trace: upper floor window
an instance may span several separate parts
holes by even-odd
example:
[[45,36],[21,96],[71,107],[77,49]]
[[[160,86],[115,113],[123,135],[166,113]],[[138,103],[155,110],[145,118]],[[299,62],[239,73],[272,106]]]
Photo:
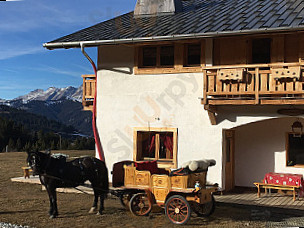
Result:
[[174,65],[174,46],[163,46],[161,47],[160,48],[160,66],[169,67],[173,67]]
[[269,38],[263,38],[259,39],[253,39],[252,42],[252,63],[270,63],[271,61],[271,39]]
[[143,61],[142,66],[145,67],[151,67],[156,66],[157,58],[157,48],[155,47],[143,47],[142,49]]
[[201,45],[199,44],[185,44],[184,53],[185,51],[184,58],[184,66],[199,66],[201,63]]
[[167,45],[165,46],[156,46],[158,47],[152,46],[147,46],[140,48],[140,50],[142,57],[142,64],[140,64],[140,67],[173,67],[174,65],[174,46],[172,45]]

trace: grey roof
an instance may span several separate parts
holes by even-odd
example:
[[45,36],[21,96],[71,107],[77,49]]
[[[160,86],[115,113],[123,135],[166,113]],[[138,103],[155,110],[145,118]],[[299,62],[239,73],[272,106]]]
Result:
[[304,29],[304,1],[300,0],[188,0],[183,2],[183,11],[179,13],[168,15],[160,15],[152,17],[136,18],[133,17],[133,12],[128,13],[107,21],[103,22],[47,43],[43,45],[48,48],[61,48],[80,47],[80,42],[84,42],[86,46],[95,46],[103,44],[118,43],[126,43],[153,40],[165,40],[201,37],[212,37],[222,35],[244,33],[259,33],[275,31],[298,30]]

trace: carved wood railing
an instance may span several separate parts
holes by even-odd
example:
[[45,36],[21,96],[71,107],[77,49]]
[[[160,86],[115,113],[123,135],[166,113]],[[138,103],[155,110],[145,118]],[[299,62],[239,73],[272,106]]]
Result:
[[83,96],[82,100],[83,108],[84,110],[88,110],[92,111],[93,109],[93,102],[95,93],[96,83],[96,79],[95,75],[82,75],[83,81]]
[[288,104],[304,104],[304,82],[302,70],[303,66],[299,63],[279,63],[277,64],[244,65],[230,66],[223,66],[205,67],[204,73],[203,103],[206,105],[244,105],[271,104],[275,105]]

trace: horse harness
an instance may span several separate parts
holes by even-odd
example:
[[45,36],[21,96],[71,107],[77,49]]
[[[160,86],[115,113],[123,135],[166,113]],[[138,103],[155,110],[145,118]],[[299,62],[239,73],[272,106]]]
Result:
[[[73,182],[75,181],[67,180],[62,178],[47,174],[46,172],[51,162],[51,158],[49,157],[43,173],[37,174],[51,179],[52,179],[60,181],[64,183],[71,184],[75,184],[79,186],[89,187],[87,186],[89,185],[84,184],[84,181],[81,182],[82,183]],[[86,178],[84,177],[86,176],[84,167],[80,158],[78,161],[78,162],[82,178],[83,176],[85,181]],[[95,160],[89,157],[93,162],[94,164],[95,169],[94,170],[97,174],[98,177],[98,172],[97,165]],[[71,187],[83,193],[88,194],[90,194],[76,187]],[[107,190],[103,190],[102,188],[96,188],[106,193],[108,192]]]

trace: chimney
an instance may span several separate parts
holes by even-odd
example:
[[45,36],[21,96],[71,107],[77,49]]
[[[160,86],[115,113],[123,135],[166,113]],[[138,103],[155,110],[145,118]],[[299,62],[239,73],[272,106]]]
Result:
[[167,14],[174,14],[182,11],[182,5],[181,0],[137,0],[137,1],[134,12],[134,16],[137,17],[151,16]]

